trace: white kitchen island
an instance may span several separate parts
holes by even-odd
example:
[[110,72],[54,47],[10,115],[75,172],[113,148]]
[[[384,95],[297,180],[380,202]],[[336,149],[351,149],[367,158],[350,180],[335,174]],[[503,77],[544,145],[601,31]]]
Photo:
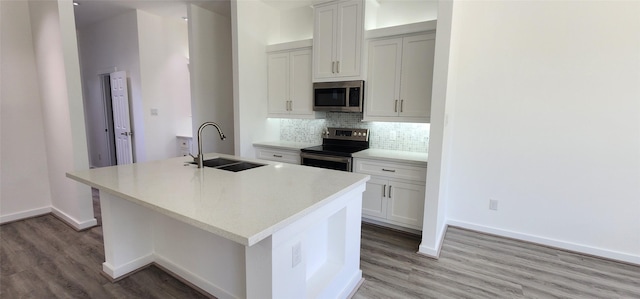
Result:
[[221,157],[261,163],[268,165],[239,172],[233,172],[206,167],[201,169],[184,163],[190,160],[184,157],[158,161],[70,172],[67,177],[99,189],[102,214],[105,253],[104,272],[113,279],[119,279],[136,270],[155,263],[199,288],[219,298],[346,298],[355,291],[362,279],[360,267],[360,239],[362,194],[369,176],[365,175],[273,162],[244,159],[226,155],[210,154],[204,158]]

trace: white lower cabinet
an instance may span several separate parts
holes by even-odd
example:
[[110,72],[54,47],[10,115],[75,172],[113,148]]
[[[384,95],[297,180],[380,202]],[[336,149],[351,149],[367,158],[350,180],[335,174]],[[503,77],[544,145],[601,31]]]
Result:
[[363,198],[362,209],[363,218],[417,230],[422,230],[423,216],[424,212],[426,167],[407,164],[355,158],[355,172],[370,174],[372,179],[367,183]]
[[256,158],[266,160],[278,162],[282,162],[291,164],[295,164],[299,165],[301,163],[300,152],[299,150],[291,150],[277,149],[266,147],[254,146],[256,150]]

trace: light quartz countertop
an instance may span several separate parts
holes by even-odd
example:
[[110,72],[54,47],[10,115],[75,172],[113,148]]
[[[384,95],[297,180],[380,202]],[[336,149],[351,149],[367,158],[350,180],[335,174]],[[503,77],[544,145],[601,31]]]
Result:
[[419,164],[425,167],[427,166],[428,153],[400,151],[395,150],[375,149],[369,149],[357,152],[353,154],[353,158],[362,158],[371,159],[394,162],[401,162]]
[[129,201],[133,202],[246,246],[251,246],[281,229],[364,183],[370,178],[366,175],[260,160],[242,158],[219,154],[207,154],[204,160],[219,157],[265,164],[265,166],[238,172],[233,172],[206,167],[199,169],[194,165],[185,163],[193,159],[182,157],[164,160],[69,172],[67,177]]
[[306,143],[286,141],[265,141],[263,142],[257,142],[253,143],[254,146],[258,146],[270,148],[289,150],[299,150],[303,148],[319,145],[320,144]]

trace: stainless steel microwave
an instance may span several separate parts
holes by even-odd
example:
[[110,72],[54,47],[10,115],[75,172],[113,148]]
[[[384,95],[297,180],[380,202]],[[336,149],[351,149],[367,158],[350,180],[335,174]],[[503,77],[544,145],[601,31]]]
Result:
[[328,82],[313,83],[313,91],[314,89],[313,98],[314,104],[313,111],[319,111],[353,112],[363,112],[364,86],[364,80],[358,80],[356,81]]

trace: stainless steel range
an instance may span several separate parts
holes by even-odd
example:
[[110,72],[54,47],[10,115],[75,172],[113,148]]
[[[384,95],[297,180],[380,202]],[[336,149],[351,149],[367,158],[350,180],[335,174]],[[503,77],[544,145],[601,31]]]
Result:
[[328,128],[323,134],[323,140],[322,145],[315,146],[301,149],[301,155],[302,165],[346,171],[352,172],[352,154],[359,151],[364,150],[369,148],[369,129],[339,128]]

